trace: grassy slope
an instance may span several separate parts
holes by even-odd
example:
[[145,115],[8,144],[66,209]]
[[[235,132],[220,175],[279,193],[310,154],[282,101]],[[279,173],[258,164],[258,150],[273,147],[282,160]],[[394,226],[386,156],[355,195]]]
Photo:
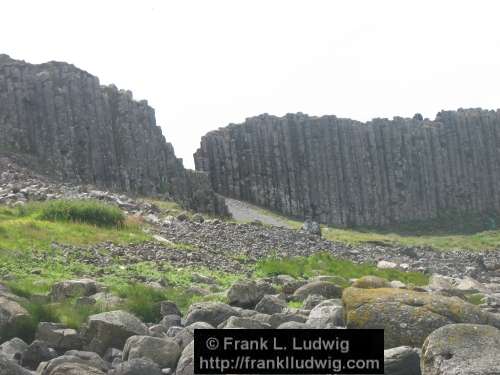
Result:
[[[0,280],[9,285],[15,293],[30,298],[38,294],[47,294],[54,282],[61,280],[84,277],[93,277],[105,285],[108,289],[126,300],[122,307],[136,314],[146,321],[158,321],[159,315],[157,302],[167,299],[176,301],[184,311],[192,302],[203,300],[225,300],[223,294],[217,293],[202,297],[186,293],[186,289],[192,284],[191,277],[196,272],[216,279],[220,289],[226,288],[243,275],[222,273],[204,268],[174,268],[169,263],[143,262],[130,265],[114,264],[104,268],[79,262],[70,256],[63,256],[54,243],[79,246],[84,251],[85,247],[104,242],[119,244],[139,243],[151,240],[151,236],[143,231],[144,224],[127,219],[124,225],[114,226],[99,226],[78,222],[65,221],[67,216],[60,220],[49,220],[43,214],[44,204],[19,210],[0,206]],[[271,258],[260,262],[256,267],[255,276],[266,276],[282,273],[300,277],[307,277],[319,274],[340,276],[346,280],[368,274],[374,274],[390,279],[420,285],[426,282],[425,276],[397,271],[381,271],[367,265],[355,265],[350,262],[337,260],[329,256],[320,255],[307,258],[279,259]],[[62,304],[31,303],[27,305],[33,316],[33,322],[19,336],[27,338],[31,337],[38,321],[61,321],[72,327],[77,327],[91,314],[101,311],[102,307],[77,307],[72,300]],[[170,202],[155,202],[162,211],[161,216],[174,215],[182,210],[175,204]],[[143,280],[161,281],[166,288],[159,290],[129,281],[138,276]],[[355,239],[345,239],[354,242],[360,240],[362,234],[351,231],[341,231],[353,235]],[[299,222],[290,222],[296,227],[300,226]],[[184,244],[177,244],[181,249]],[[325,235],[331,236],[328,230]]]
[[[97,279],[118,295],[128,298],[124,307],[147,320],[155,320],[158,314],[157,301],[168,299],[175,299],[183,309],[200,297],[185,294],[185,288],[191,284],[191,275],[194,271],[214,277],[222,285],[228,286],[235,275],[226,275],[202,269],[174,269],[168,263],[158,264],[151,262],[142,262],[127,266],[115,265],[102,268],[80,262],[62,254],[52,243],[77,246],[84,249],[88,246],[105,242],[123,245],[140,243],[152,240],[151,235],[144,232],[142,224],[129,218],[121,225],[95,225],[54,218],[46,219],[49,209],[48,204],[33,204],[18,210],[0,206],[0,278],[18,295],[29,298],[37,294],[47,294],[54,283],[61,280],[89,276]],[[88,315],[100,311],[100,307],[76,308],[73,300],[63,304],[28,303],[26,307],[30,310],[34,317],[32,325],[24,328],[20,335],[29,339],[37,322],[42,320],[61,321],[73,327],[78,327]],[[170,287],[160,291],[137,284],[131,284],[129,279],[134,276],[140,276],[149,280],[162,280]],[[88,214],[87,206],[82,217]],[[183,244],[173,244],[178,246],[183,249]]]
[[[469,233],[462,233],[452,231],[448,229],[443,229],[433,230],[429,228],[422,229],[418,228],[413,229],[409,226],[392,231],[388,230],[366,229],[350,229],[336,228],[323,226],[323,237],[329,240],[354,245],[358,245],[370,243],[400,246],[416,246],[431,247],[440,250],[467,249],[468,250],[494,250],[500,248],[500,230],[488,230]],[[280,219],[286,222],[291,228],[298,229],[302,226],[302,222],[288,218],[268,210],[260,209],[261,212]]]

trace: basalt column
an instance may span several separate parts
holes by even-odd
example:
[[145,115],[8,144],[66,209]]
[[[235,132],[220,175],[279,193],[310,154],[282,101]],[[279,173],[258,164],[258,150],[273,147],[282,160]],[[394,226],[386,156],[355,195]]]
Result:
[[379,226],[430,219],[449,212],[487,213],[500,211],[500,112],[477,109],[439,112],[434,122],[417,115],[413,118],[375,119],[366,123],[331,116],[313,117],[301,114],[291,114],[281,117],[263,115],[248,119],[242,124],[229,126],[209,133],[202,138],[200,147],[194,156],[197,170],[208,172],[212,186],[220,194],[248,201],[288,215],[303,218],[310,217],[325,223],[337,226]]
[[34,168],[65,181],[93,184],[99,187],[143,195],[166,194],[181,202],[187,207],[197,209],[195,202],[202,204],[200,209],[215,213],[227,213],[224,203],[212,190],[205,175],[186,171],[181,160],[176,158],[173,147],[165,141],[160,128],[156,123],[154,110],[144,101],[135,101],[129,91],[118,90],[115,86],[101,86],[97,77],[66,63],[56,62],[35,65],[12,59],[6,55],[0,55],[0,151],[24,155],[30,158]]

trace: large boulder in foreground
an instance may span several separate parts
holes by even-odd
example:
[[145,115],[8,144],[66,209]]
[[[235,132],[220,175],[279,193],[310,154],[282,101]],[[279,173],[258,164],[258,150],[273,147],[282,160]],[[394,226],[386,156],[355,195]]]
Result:
[[420,361],[420,357],[417,349],[406,346],[388,349],[384,351],[384,375],[421,375]]
[[500,374],[500,330],[494,327],[485,325],[465,324],[452,324],[440,328],[430,334],[425,341],[422,350],[422,370],[425,375],[455,375],[459,374],[476,375],[496,375]]
[[127,312],[120,310],[108,312],[92,315],[88,318],[87,327],[84,333],[85,349],[103,355],[107,349],[111,347],[118,348],[122,348],[129,337],[136,335],[148,335],[148,330],[146,325],[133,315]]
[[178,362],[175,374],[178,375],[192,375],[194,372],[194,342],[192,342],[185,347]]
[[0,353],[0,375],[31,375],[31,372],[25,369],[18,365],[15,361],[10,359],[6,356],[4,354]]
[[157,364],[162,368],[175,368],[181,354],[181,349],[174,339],[170,338],[159,338],[147,336],[131,336],[126,342],[123,352],[123,359],[124,361],[136,358],[148,358]]
[[42,375],[52,375],[61,369],[67,368],[67,364],[75,365],[76,364],[81,364],[83,368],[90,367],[96,369],[100,373],[106,373],[109,368],[109,364],[102,359],[97,353],[73,350],[68,351],[62,356],[53,359],[47,362],[42,362],[38,367],[36,373]]
[[221,323],[228,319],[231,316],[239,316],[239,313],[229,305],[219,302],[199,302],[191,305],[187,313],[185,324],[185,326],[191,325],[192,323],[199,322],[204,322],[216,327]]
[[23,327],[29,324],[31,318],[29,312],[16,301],[7,298],[3,296],[0,296],[0,343],[11,337],[16,336],[17,332],[21,331]]
[[419,348],[429,334],[439,328],[448,324],[459,323],[485,324],[500,327],[500,318],[460,299],[455,297],[444,297],[436,294],[393,288],[362,289],[350,287],[344,290],[342,298],[345,306],[347,327],[356,329],[377,328],[384,328],[384,336],[385,348],[391,348],[406,345]]

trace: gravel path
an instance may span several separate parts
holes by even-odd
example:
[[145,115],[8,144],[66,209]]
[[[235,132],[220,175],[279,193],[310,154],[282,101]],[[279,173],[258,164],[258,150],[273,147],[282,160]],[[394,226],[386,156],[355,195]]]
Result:
[[277,217],[267,214],[260,208],[251,204],[237,200],[229,198],[225,198],[226,204],[230,212],[235,220],[241,222],[251,222],[257,220],[265,224],[291,229],[291,226],[285,221]]

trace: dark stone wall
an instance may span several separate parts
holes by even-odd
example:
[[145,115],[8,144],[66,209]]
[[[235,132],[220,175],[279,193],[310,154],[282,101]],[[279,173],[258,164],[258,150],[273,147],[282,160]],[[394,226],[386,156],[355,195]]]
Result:
[[[225,205],[210,188],[206,176],[185,170],[180,159],[176,158],[172,145],[166,142],[159,127],[156,123],[154,110],[144,101],[135,101],[130,91],[119,90],[114,86],[101,86],[97,77],[66,63],[52,62],[35,65],[12,59],[6,55],[0,55],[0,149],[27,155],[36,160],[38,168],[59,179],[76,183],[86,183],[109,189],[143,195],[166,194],[183,203],[186,207],[214,213],[226,213]],[[203,202],[198,208],[194,206],[197,201]]]
[[195,154],[196,169],[208,172],[214,189],[223,195],[248,201],[288,215],[302,218],[311,217],[321,222],[341,227],[356,226],[379,226],[425,220],[452,212],[481,213],[500,212],[500,112],[477,109],[440,112],[433,122],[417,115],[413,118],[375,119],[366,123],[331,116],[313,117],[301,114],[289,114],[283,117],[263,115],[248,119],[242,124],[229,126],[209,133],[202,138],[200,148]]

